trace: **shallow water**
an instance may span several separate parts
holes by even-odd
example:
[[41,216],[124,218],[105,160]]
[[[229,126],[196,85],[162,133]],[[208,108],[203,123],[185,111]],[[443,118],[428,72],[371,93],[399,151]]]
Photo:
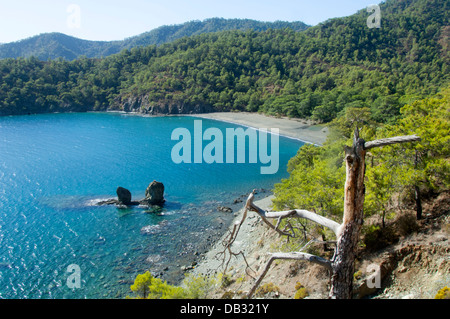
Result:
[[[174,164],[171,158],[171,149],[177,142],[171,140],[171,132],[178,127],[193,128],[194,117],[158,117],[150,118],[121,114],[99,113],[75,113],[6,117],[0,118],[0,298],[122,298],[131,293],[129,288],[137,274],[148,270],[175,284],[183,275],[180,266],[191,264],[196,255],[203,252],[225,231],[233,215],[216,211],[219,205],[231,206],[237,210],[242,204],[232,205],[233,200],[255,188],[271,189],[274,183],[287,176],[286,163],[297,151],[302,142],[280,137],[280,168],[275,175],[260,175],[261,164]],[[120,186],[130,189],[134,199],[143,198],[147,185],[155,179],[164,183],[166,203],[162,210],[154,211],[141,207],[119,209],[113,206],[95,206],[99,200],[115,197],[115,189]],[[71,274],[67,269],[73,263],[80,267],[81,288],[69,288],[66,281]],[[216,127],[222,130],[236,125],[203,119],[203,128]]]

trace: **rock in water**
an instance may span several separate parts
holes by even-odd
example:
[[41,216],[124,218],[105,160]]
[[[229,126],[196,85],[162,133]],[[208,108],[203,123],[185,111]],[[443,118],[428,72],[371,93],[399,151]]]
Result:
[[230,207],[222,206],[218,206],[218,208],[217,209],[222,212],[228,213],[232,213],[233,211]]
[[132,196],[130,191],[129,190],[122,187],[118,187],[116,191],[118,198],[119,202],[123,204],[124,205],[130,205],[131,203]]
[[164,197],[164,187],[163,183],[155,181],[151,182],[153,183],[150,183],[146,190],[145,195],[145,199],[149,204],[154,205],[159,205],[164,203],[165,202]]

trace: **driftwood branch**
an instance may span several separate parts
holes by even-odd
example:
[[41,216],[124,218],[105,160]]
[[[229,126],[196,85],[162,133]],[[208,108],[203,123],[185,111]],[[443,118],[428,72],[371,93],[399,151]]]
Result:
[[386,138],[368,142],[367,141],[364,145],[364,149],[367,150],[372,148],[395,144],[411,142],[418,141],[422,140],[419,136],[415,135],[410,135],[408,136],[399,136],[390,138]]

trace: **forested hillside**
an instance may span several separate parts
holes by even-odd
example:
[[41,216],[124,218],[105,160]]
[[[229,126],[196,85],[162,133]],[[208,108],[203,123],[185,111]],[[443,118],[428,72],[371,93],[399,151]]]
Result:
[[50,112],[81,111],[114,109],[147,113],[182,113],[242,110],[307,118],[325,122],[333,120],[347,108],[369,108],[375,121],[385,122],[400,115],[399,109],[407,103],[436,94],[449,80],[450,69],[449,36],[449,2],[434,0],[391,0],[381,5],[381,28],[368,29],[366,22],[369,15],[364,9],[349,17],[333,19],[301,32],[296,32],[290,29],[260,31],[225,31],[183,38],[170,43],[130,49],[103,59],[82,58],[71,62],[58,60],[45,62],[34,58],[5,59],[0,61],[0,115]]
[[301,31],[307,29],[307,25],[301,22],[285,22],[281,21],[271,22],[262,22],[249,19],[234,19],[212,18],[201,21],[191,21],[183,24],[162,26],[148,32],[122,40],[114,41],[95,41],[85,40],[59,33],[46,33],[35,36],[19,41],[0,45],[0,59],[4,58],[35,57],[44,61],[61,58],[65,60],[73,60],[83,56],[89,58],[100,58],[115,54],[125,49],[130,49],[136,47],[154,45],[160,45],[184,37],[214,32],[233,30],[247,30],[264,31],[268,29],[280,29],[289,28],[295,31]]

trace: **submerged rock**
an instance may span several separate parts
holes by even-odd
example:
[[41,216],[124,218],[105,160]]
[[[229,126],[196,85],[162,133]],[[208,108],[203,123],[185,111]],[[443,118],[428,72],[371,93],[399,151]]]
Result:
[[99,206],[108,205],[117,205],[119,204],[118,200],[114,199],[107,199],[109,200],[100,201],[95,204]]
[[232,208],[224,206],[218,206],[218,208],[217,209],[222,212],[228,213],[232,213],[233,212]]

